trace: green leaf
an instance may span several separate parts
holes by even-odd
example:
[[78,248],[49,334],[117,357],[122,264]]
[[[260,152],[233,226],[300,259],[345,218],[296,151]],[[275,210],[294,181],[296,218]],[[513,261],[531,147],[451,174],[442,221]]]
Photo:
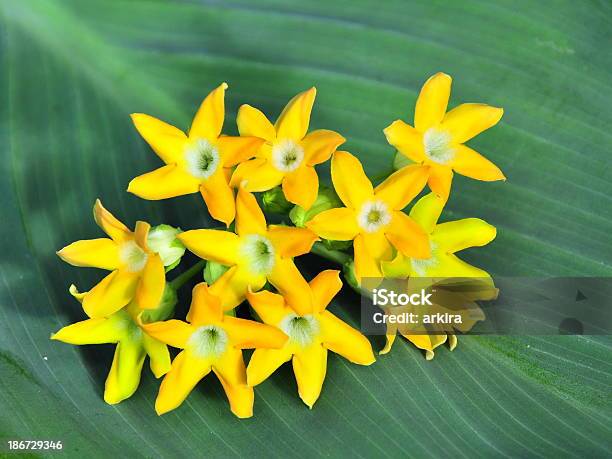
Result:
[[[111,408],[102,401],[104,380],[112,359],[112,346],[77,347],[48,340],[50,333],[85,316],[67,290],[72,282],[85,291],[104,275],[103,271],[71,267],[59,261],[54,252],[71,241],[103,236],[91,218],[91,206],[97,197],[128,226],[140,219],[187,229],[214,227],[199,194],[150,203],[125,192],[129,180],[162,164],[132,127],[129,113],[145,112],[186,130],[202,98],[222,81],[229,82],[225,133],[236,133],[235,115],[240,103],[255,105],[274,119],[291,96],[315,84],[318,92],[310,129],[331,128],[349,139],[342,148],[359,156],[371,177],[389,171],[395,151],[386,143],[382,129],[398,117],[409,122],[421,84],[439,70],[454,76],[451,107],[463,102],[480,102],[505,107],[502,123],[468,143],[500,166],[509,181],[483,184],[457,175],[444,219],[482,217],[499,228],[494,243],[466,253],[465,259],[498,275],[612,275],[611,70],[609,4],[605,2],[464,1],[460,2],[347,0],[298,2],[264,1],[205,2],[25,0],[0,2],[0,102],[2,245],[0,296],[0,439],[60,439],[71,457],[134,456],[393,456],[431,457],[450,456],[609,456],[611,447],[610,337],[460,337],[456,351],[440,349],[431,363],[402,339],[371,367],[359,367],[331,354],[322,396],[311,411],[301,403],[288,365],[256,389],[255,418],[242,422],[231,416],[219,382],[210,374],[179,410],[158,418],[152,408],[159,384],[145,367],[140,390],[129,400]],[[346,288],[330,308],[353,324],[359,324],[359,298]],[[321,259],[311,256],[299,260],[309,278],[322,268]],[[181,289],[178,313],[183,315],[189,303],[189,287]],[[329,183],[328,164],[319,167],[321,183]]]

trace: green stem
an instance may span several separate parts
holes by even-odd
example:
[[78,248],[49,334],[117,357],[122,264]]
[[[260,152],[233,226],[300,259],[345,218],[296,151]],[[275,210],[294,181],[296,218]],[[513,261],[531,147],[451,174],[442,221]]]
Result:
[[175,278],[170,283],[173,288],[178,289],[184,285],[188,281],[199,272],[201,273],[204,268],[206,264],[206,260],[200,260],[187,270]]
[[343,265],[351,260],[351,258],[348,254],[338,250],[334,250],[327,248],[324,244],[320,242],[316,242],[312,247],[311,252],[333,262]]

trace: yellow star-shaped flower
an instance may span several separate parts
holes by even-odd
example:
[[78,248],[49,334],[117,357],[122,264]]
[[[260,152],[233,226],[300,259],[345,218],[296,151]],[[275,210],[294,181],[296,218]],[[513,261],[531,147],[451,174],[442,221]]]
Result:
[[505,177],[498,167],[464,143],[497,123],[503,115],[503,109],[484,104],[472,103],[462,104],[447,112],[452,80],[450,76],[443,73],[438,73],[427,80],[420,92],[415,108],[414,127],[401,120],[396,120],[384,130],[388,142],[409,159],[417,163],[428,166],[429,174],[428,182],[430,189],[444,199],[448,200],[454,171],[460,174],[479,180],[488,181],[505,180]]

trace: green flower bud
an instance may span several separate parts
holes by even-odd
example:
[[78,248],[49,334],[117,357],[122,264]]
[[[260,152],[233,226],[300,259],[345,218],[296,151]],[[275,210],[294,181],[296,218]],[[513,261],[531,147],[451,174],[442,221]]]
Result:
[[343,205],[339,198],[336,194],[333,189],[326,187],[319,187],[318,195],[314,203],[309,210],[306,210],[301,207],[296,205],[289,214],[290,219],[296,227],[304,227],[306,222],[310,220],[315,216],[322,212],[333,208],[342,207]]
[[393,161],[393,169],[396,170],[402,169],[402,168],[415,163],[410,159],[398,151],[395,154]]
[[142,323],[148,323],[166,320],[172,316],[174,312],[174,309],[178,301],[176,290],[170,283],[166,283],[161,301],[155,309],[151,309],[143,310],[141,317]]
[[293,206],[285,197],[282,188],[279,186],[266,191],[262,194],[262,198],[263,208],[265,212],[284,214],[288,212]]
[[323,239],[322,242],[325,247],[331,250],[345,250],[353,246],[353,241],[341,241],[329,240]]
[[159,254],[165,267],[167,272],[177,266],[186,249],[185,247],[176,236],[181,232],[180,228],[175,228],[168,225],[162,224],[151,228],[146,242],[151,250]]
[[203,274],[204,279],[207,284],[211,285],[229,269],[229,267],[213,261],[208,260],[206,264]]

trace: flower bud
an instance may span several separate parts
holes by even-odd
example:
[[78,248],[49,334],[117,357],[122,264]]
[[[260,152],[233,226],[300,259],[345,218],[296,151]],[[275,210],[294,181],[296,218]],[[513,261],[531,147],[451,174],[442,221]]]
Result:
[[272,213],[284,214],[288,212],[293,206],[285,197],[282,188],[278,186],[266,191],[262,195],[262,202],[264,211]]
[[176,237],[182,230],[165,224],[161,224],[152,228],[149,232],[147,243],[151,250],[159,254],[165,267],[167,272],[177,266],[186,249],[180,240]]
[[143,323],[148,323],[166,320],[172,316],[174,312],[174,309],[178,301],[176,290],[168,281],[165,286],[161,299],[158,305],[155,309],[150,309],[142,310],[140,318]]
[[296,205],[289,214],[290,219],[296,227],[304,227],[306,222],[307,222],[320,213],[333,208],[342,207],[343,205],[339,198],[336,194],[333,189],[326,187],[320,187],[319,189],[317,198],[309,210],[306,210],[301,207]]
[[209,285],[211,285],[229,269],[228,267],[219,263],[210,260],[206,262],[203,275],[205,282]]

